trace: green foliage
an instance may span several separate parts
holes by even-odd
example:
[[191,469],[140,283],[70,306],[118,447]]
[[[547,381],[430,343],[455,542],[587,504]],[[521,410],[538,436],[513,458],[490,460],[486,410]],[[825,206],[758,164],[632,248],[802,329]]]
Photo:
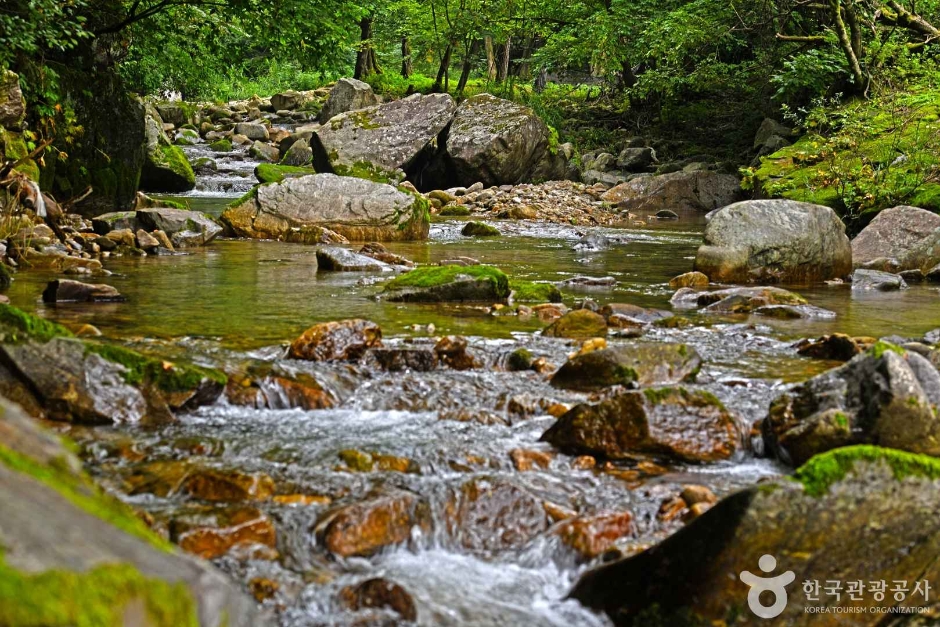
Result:
[[91,34],[86,28],[87,17],[83,14],[88,4],[83,0],[6,0],[0,14],[0,68],[8,68],[18,56],[34,57],[45,51],[65,52],[77,46],[81,40],[90,38]]
[[867,445],[860,445],[836,449],[814,456],[796,471],[794,478],[803,484],[805,493],[817,497],[827,494],[831,486],[846,477],[851,471],[857,461],[883,463],[889,466],[896,480],[902,480],[907,477],[920,477],[930,480],[940,479],[940,460],[929,456],[915,454],[897,450]]

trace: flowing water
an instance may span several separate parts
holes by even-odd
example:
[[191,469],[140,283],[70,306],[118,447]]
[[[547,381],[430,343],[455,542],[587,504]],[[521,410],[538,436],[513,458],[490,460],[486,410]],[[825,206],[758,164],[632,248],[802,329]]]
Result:
[[[576,344],[539,337],[540,322],[479,306],[395,304],[378,298],[384,276],[355,273],[317,273],[314,248],[274,242],[222,241],[180,256],[112,259],[106,265],[114,274],[104,279],[128,297],[128,303],[46,308],[37,300],[48,275],[22,273],[9,293],[13,304],[64,322],[94,324],[106,336],[152,353],[237,370],[247,364],[282,360],[285,343],[316,322],[359,316],[379,323],[388,346],[431,346],[436,335],[463,334],[485,367],[470,371],[385,372],[365,366],[280,361],[287,368],[313,375],[337,401],[330,410],[254,409],[221,402],[181,417],[180,423],[160,428],[122,427],[72,430],[84,445],[90,469],[106,487],[151,514],[158,526],[194,505],[184,496],[129,495],[125,480],[140,463],[187,458],[207,466],[270,474],[281,493],[317,495],[316,503],[298,506],[267,501],[258,505],[276,522],[278,560],[258,554],[234,554],[215,561],[243,584],[261,577],[279,582],[279,591],[265,603],[283,626],[394,624],[393,614],[351,612],[337,598],[343,586],[380,576],[402,585],[413,596],[421,625],[605,625],[608,621],[564,597],[581,572],[592,565],[560,542],[541,509],[544,502],[583,514],[630,511],[635,530],[617,543],[624,554],[654,544],[682,525],[658,520],[659,505],[689,483],[709,486],[718,496],[787,470],[745,451],[731,461],[705,466],[669,465],[657,471],[637,472],[618,467],[577,470],[568,455],[556,454],[547,468],[517,471],[509,455],[514,448],[552,452],[538,437],[555,421],[545,410],[554,403],[573,404],[589,397],[554,389],[535,372],[511,373],[497,367],[520,345],[559,366]],[[940,324],[938,288],[919,285],[901,293],[854,295],[846,285],[800,290],[812,303],[836,311],[835,320],[787,321],[689,314],[691,327],[651,329],[642,341],[682,341],[696,348],[706,361],[696,385],[714,393],[738,416],[743,439],[774,396],[793,383],[834,365],[797,356],[792,341],[836,331],[859,335],[919,336]],[[490,239],[464,239],[455,220],[434,223],[429,242],[389,244],[391,250],[423,264],[468,255],[499,267],[518,278],[556,281],[578,275],[615,277],[615,287],[564,292],[568,305],[582,298],[670,309],[668,279],[689,269],[705,222],[692,217],[647,228],[593,229],[526,222],[496,222],[504,236]],[[312,529],[329,508],[404,489],[427,502],[432,524],[414,530],[409,541],[370,557],[331,558]],[[220,160],[219,173],[201,179],[190,200],[194,208],[218,214],[229,198],[247,190],[253,163],[238,154]],[[352,472],[341,464],[339,453],[350,448],[412,460],[409,471]],[[455,530],[452,512],[464,503],[470,483],[492,490],[498,503]],[[576,243],[587,233],[607,235],[612,245],[601,251],[580,250]],[[189,149],[193,158],[206,150],[199,146]]]

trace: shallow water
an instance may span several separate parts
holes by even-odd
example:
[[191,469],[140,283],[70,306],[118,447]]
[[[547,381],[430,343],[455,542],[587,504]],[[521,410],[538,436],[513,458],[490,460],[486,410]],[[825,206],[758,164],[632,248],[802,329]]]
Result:
[[[327,496],[336,504],[355,503],[377,490],[405,489],[428,501],[435,524],[406,543],[369,558],[330,559],[310,529],[328,506],[260,505],[277,523],[279,561],[225,557],[216,562],[242,583],[263,575],[281,582],[280,592],[265,604],[285,626],[354,624],[365,616],[342,607],[336,596],[344,586],[381,575],[402,585],[413,595],[421,625],[606,625],[608,621],[563,598],[581,572],[596,562],[579,562],[549,529],[503,547],[496,527],[454,533],[446,532],[448,505],[470,479],[511,485],[534,498],[585,514],[629,510],[636,530],[618,543],[625,554],[657,542],[680,526],[657,521],[658,505],[690,482],[710,486],[719,496],[787,470],[744,450],[732,461],[707,466],[669,465],[662,472],[636,478],[617,471],[572,470],[572,457],[556,454],[548,468],[519,472],[508,455],[517,448],[551,452],[538,438],[554,421],[542,408],[553,402],[569,405],[588,399],[585,395],[555,390],[537,374],[499,372],[490,367],[466,372],[384,373],[357,366],[296,363],[292,366],[316,375],[340,400],[335,408],[313,411],[235,407],[224,401],[182,417],[178,424],[156,429],[123,426],[73,432],[84,443],[90,469],[105,486],[165,522],[188,503],[184,497],[126,496],[124,478],[138,463],[115,455],[103,442],[128,436],[150,461],[185,457],[209,466],[268,473],[283,492]],[[357,316],[378,322],[389,345],[428,344],[435,335],[468,335],[473,350],[491,365],[520,345],[558,365],[576,344],[538,337],[539,322],[477,306],[395,304],[378,298],[385,275],[317,272],[314,248],[277,242],[217,241],[207,248],[172,257],[116,258],[105,262],[114,275],[100,279],[122,291],[128,303],[46,308],[38,297],[50,275],[21,272],[9,293],[13,304],[70,324],[87,323],[142,350],[174,358],[182,356],[232,369],[243,363],[279,360],[285,343],[316,322]],[[787,386],[834,365],[796,356],[792,340],[837,331],[858,335],[919,335],[940,325],[940,289],[920,286],[898,293],[857,294],[844,285],[798,290],[813,303],[836,312],[835,320],[788,321],[682,313],[695,323],[690,327],[650,330],[642,341],[682,341],[698,349],[705,362],[696,384],[716,394],[738,418],[743,440],[752,423],[765,415],[768,403]],[[670,309],[668,279],[690,269],[705,221],[698,217],[641,228],[604,229],[522,222],[492,222],[504,236],[484,240],[461,237],[457,219],[433,224],[429,242],[390,244],[389,249],[422,264],[467,255],[497,266],[520,279],[557,281],[579,275],[615,277],[617,285],[605,289],[563,290],[567,304],[583,298]],[[337,457],[345,448],[410,458],[420,472],[349,472]],[[217,214],[234,192],[213,178],[188,197],[194,207]],[[601,251],[579,250],[574,244],[587,233],[607,235],[612,245]],[[209,453],[183,453],[172,443],[192,439],[221,443]],[[223,178],[246,179],[245,162],[237,162]]]

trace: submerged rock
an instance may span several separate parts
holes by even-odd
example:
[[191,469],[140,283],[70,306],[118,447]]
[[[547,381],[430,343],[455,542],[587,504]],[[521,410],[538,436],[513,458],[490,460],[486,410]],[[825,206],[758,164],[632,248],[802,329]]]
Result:
[[607,320],[601,315],[586,309],[576,309],[565,314],[542,331],[544,337],[575,339],[587,339],[595,337],[605,337],[607,333]]
[[272,519],[256,507],[235,505],[224,507],[192,507],[175,514],[169,525],[170,538],[185,551],[207,560],[217,559],[233,551],[252,551],[260,546],[276,555],[276,530]]
[[940,422],[935,413],[940,405],[940,374],[926,357],[884,342],[877,342],[867,351],[854,357],[845,365],[816,376],[775,399],[762,426],[762,432],[769,449],[786,462],[797,466],[814,455],[834,448],[856,444],[874,444],[920,453],[940,455]]
[[713,282],[809,283],[847,276],[852,271],[852,250],[842,222],[831,208],[788,200],[751,200],[733,204],[717,211],[708,222],[704,235],[705,242],[697,251],[694,270],[703,272]]
[[122,302],[126,300],[113,286],[104,284],[92,284],[64,279],[50,281],[42,294],[43,302],[52,304],[57,303],[103,302]]
[[455,490],[445,507],[445,522],[448,534],[465,549],[491,551],[518,548],[548,528],[548,519],[541,499],[508,478],[483,476],[469,480]]
[[329,552],[340,557],[367,556],[387,547],[406,542],[411,538],[413,528],[429,530],[431,522],[429,506],[416,494],[402,490],[393,490],[356,503],[340,507],[326,513],[316,522],[314,530],[318,539]]
[[646,456],[658,456],[688,462],[712,462],[730,458],[740,446],[740,439],[735,420],[718,399],[704,391],[669,387],[625,392],[594,405],[579,404],[562,416],[540,439],[572,454],[591,454],[613,459],[633,459]]
[[[886,607],[936,607],[935,599],[915,590],[918,583],[936,581],[940,574],[936,556],[940,550],[940,524],[935,514],[940,505],[940,467],[935,459],[869,447],[851,447],[817,457],[797,472],[796,481],[780,480],[761,484],[732,494],[667,539],[644,552],[592,570],[581,577],[570,596],[593,609],[604,612],[619,625],[647,624],[653,617],[663,625],[719,624],[745,611],[749,588],[741,579],[752,572],[755,579],[785,576],[778,585],[789,597],[773,620],[773,625],[808,626],[825,622],[822,616],[852,618],[848,621],[833,619],[832,623],[873,627],[884,624]],[[879,600],[866,588],[857,600],[843,593],[838,598],[823,591],[812,599],[800,588],[803,582],[817,582],[823,587],[837,573],[845,573],[854,582],[907,581],[910,593],[900,600],[887,593]],[[766,608],[788,597],[763,594],[758,602]]]
[[384,293],[387,299],[394,302],[504,302],[510,294],[509,279],[503,272],[496,268],[482,265],[470,266],[447,265],[434,267],[420,267],[403,274],[386,284]]
[[255,192],[231,206],[222,214],[221,220],[235,236],[262,239],[277,239],[306,243],[319,243],[324,230],[334,232],[351,240],[366,241],[401,241],[426,239],[429,231],[428,202],[418,195],[383,184],[352,177],[344,177],[331,174],[317,174],[287,179],[281,182],[258,187]]
[[576,355],[567,361],[552,377],[551,385],[558,388],[585,391],[589,391],[616,385],[632,386],[637,385],[645,386],[670,384],[694,381],[702,363],[701,358],[695,349],[684,344],[652,343],[634,343]]
[[309,328],[299,337],[292,342],[288,352],[290,358],[316,361],[357,360],[363,356],[367,350],[380,345],[382,334],[380,327],[370,321],[359,319],[350,319],[338,321],[320,323]]
[[342,589],[339,595],[345,605],[354,611],[360,611],[374,608],[390,610],[396,614],[404,621],[413,622],[417,621],[417,612],[414,601],[409,593],[401,586],[385,579],[379,578],[373,578],[355,585],[351,585]]
[[709,280],[707,276],[700,272],[694,271],[682,274],[675,277],[669,281],[669,287],[673,289],[700,287],[707,287],[709,284]]
[[757,309],[772,306],[804,306],[809,304],[801,295],[780,288],[772,287],[735,287],[711,291],[703,291],[690,288],[681,288],[671,297],[670,302],[674,307],[681,309],[689,309],[702,308],[709,312],[718,313],[748,313]]

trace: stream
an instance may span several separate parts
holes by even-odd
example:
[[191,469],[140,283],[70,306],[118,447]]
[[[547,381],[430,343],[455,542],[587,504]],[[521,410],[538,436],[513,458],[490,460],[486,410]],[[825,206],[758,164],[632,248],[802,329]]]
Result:
[[[234,551],[213,561],[249,589],[256,580],[276,581],[276,591],[264,601],[282,626],[399,624],[387,610],[351,610],[339,600],[344,586],[381,576],[411,593],[420,625],[608,625],[608,619],[564,598],[580,574],[611,554],[585,559],[559,540],[559,522],[545,521],[545,503],[584,515],[629,511],[633,531],[616,541],[613,553],[630,554],[660,541],[684,524],[658,518],[660,505],[690,483],[706,486],[720,496],[789,470],[744,448],[733,460],[707,465],[674,464],[638,470],[617,465],[584,468],[538,439],[554,421],[547,408],[587,401],[587,394],[555,389],[537,372],[508,372],[499,366],[519,346],[559,367],[580,343],[539,337],[543,322],[486,306],[401,304],[378,299],[384,276],[364,273],[317,273],[314,247],[276,242],[224,240],[174,256],[112,258],[105,265],[113,274],[102,279],[127,297],[126,303],[46,307],[38,297],[51,275],[21,272],[8,293],[13,305],[68,324],[92,323],[108,338],[168,359],[184,358],[230,371],[282,359],[285,345],[316,322],[363,317],[381,326],[385,345],[395,347],[431,346],[440,335],[463,335],[485,367],[466,371],[388,372],[362,364],[281,362],[313,376],[336,401],[331,409],[248,408],[224,400],[186,415],[169,427],[66,428],[81,445],[90,471],[108,490],[151,515],[155,529],[167,529],[175,518],[208,506],[180,493],[165,497],[128,490],[128,480],[143,463],[186,459],[204,466],[270,475],[279,494],[314,495],[301,504],[274,499],[253,503],[275,524],[277,559],[267,551]],[[799,357],[792,345],[798,339],[836,332],[874,336],[919,336],[938,326],[938,287],[916,285],[902,292],[854,294],[847,284],[795,289],[813,304],[836,312],[836,319],[786,320],[680,312],[691,324],[674,328],[650,328],[641,340],[611,337],[608,343],[683,342],[697,349],[705,363],[694,386],[715,393],[737,417],[743,438],[784,388],[837,364]],[[434,221],[428,242],[386,244],[389,250],[424,265],[464,255],[503,269],[514,278],[556,282],[578,275],[615,277],[615,287],[562,290],[568,307],[583,298],[671,310],[669,279],[690,269],[705,224],[702,215],[617,230],[520,221],[492,221],[503,233],[499,238],[463,238],[460,219]],[[369,557],[333,557],[314,533],[314,525],[330,508],[404,490],[426,502],[431,524],[414,527],[410,539]],[[186,148],[191,160],[206,155],[217,159],[218,171],[198,178],[196,190],[186,196],[193,208],[218,216],[227,202],[251,188],[254,163],[240,150],[220,158],[198,145]],[[409,460],[408,469],[353,471],[340,461],[341,451],[364,451]],[[518,471],[510,455],[516,449],[551,453],[547,466]],[[611,245],[603,250],[582,250],[577,242],[587,234],[606,235]],[[490,491],[494,498],[474,509],[467,486]],[[456,525],[454,510],[469,510]]]

